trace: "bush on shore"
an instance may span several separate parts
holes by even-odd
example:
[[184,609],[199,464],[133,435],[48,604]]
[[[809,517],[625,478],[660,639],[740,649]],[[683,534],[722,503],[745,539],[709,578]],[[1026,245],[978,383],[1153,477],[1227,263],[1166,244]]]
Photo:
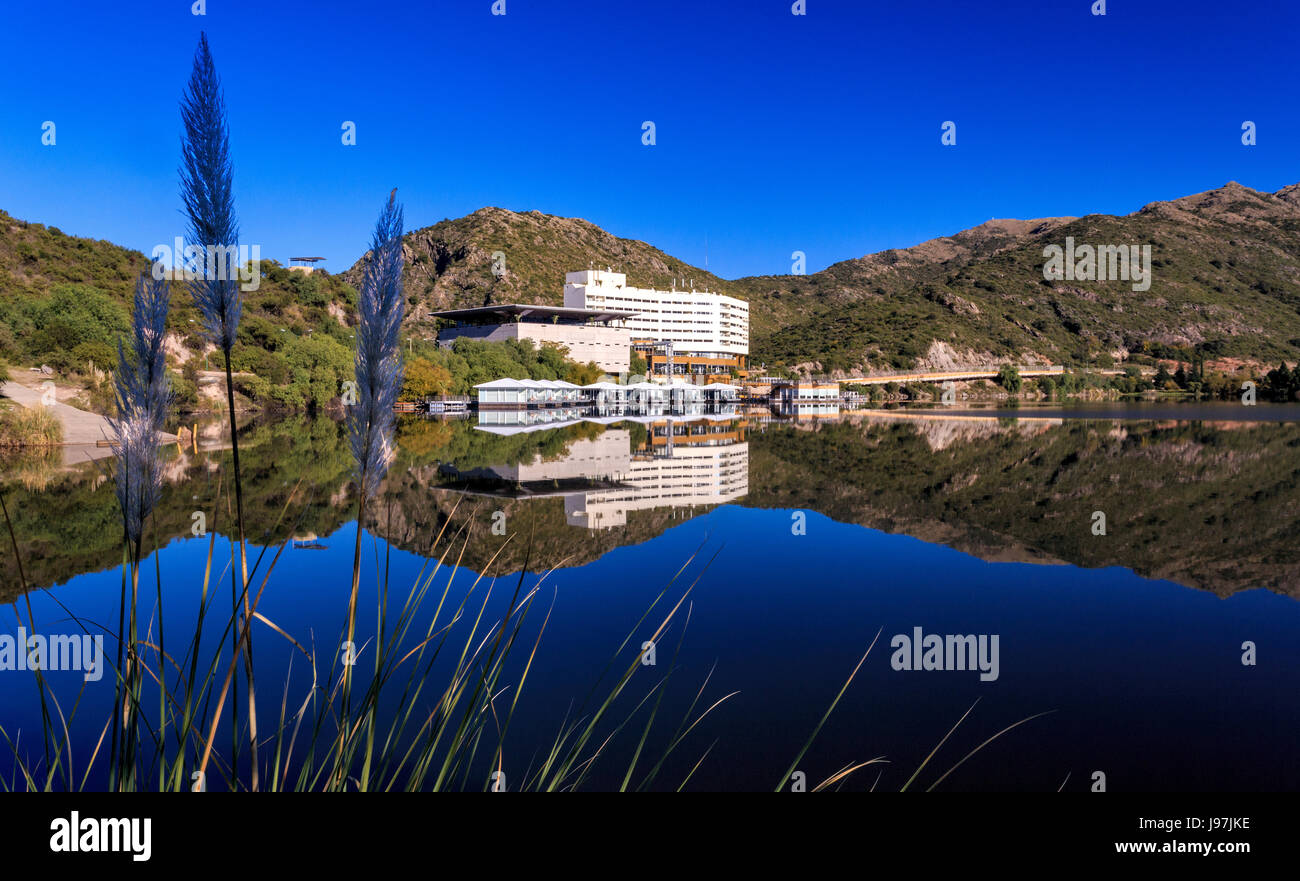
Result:
[[0,447],[54,446],[61,443],[63,435],[62,425],[57,418],[45,408],[25,408],[0,403]]

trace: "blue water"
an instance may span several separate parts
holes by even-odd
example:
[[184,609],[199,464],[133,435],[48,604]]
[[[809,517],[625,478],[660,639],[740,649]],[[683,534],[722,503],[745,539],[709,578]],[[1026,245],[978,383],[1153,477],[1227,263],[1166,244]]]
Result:
[[[988,737],[1027,716],[1048,712],[995,740],[942,784],[948,790],[1084,790],[1100,770],[1110,790],[1295,790],[1300,784],[1295,735],[1300,726],[1300,603],[1265,591],[1247,590],[1226,599],[1121,569],[987,562],[940,545],[834,521],[808,510],[806,535],[792,534],[792,512],[727,505],[676,525],[649,542],[614,549],[594,562],[549,574],[526,626],[529,644],[553,600],[554,608],[504,754],[508,780],[525,774],[643,612],[693,554],[699,555],[633,638],[638,647],[690,585],[688,626],[662,713],[668,732],[713,669],[700,709],[737,690],[700,725],[665,768],[659,786],[674,788],[716,740],[689,789],[772,789],[876,634],[880,638],[801,767],[812,786],[849,763],[884,756],[890,763],[859,770],[846,788],[898,789],[968,708],[978,704],[913,786],[924,788]],[[354,525],[322,538],[327,550],[288,549],[273,574],[258,610],[325,659],[338,649],[348,597]],[[973,671],[895,671],[890,664],[890,638],[919,626],[926,633],[999,635],[1000,676],[986,683]],[[115,632],[121,571],[88,573],[30,599],[39,630],[66,632],[61,604]],[[160,554],[167,634],[192,632],[207,540],[178,538]],[[266,627],[255,632],[264,731],[278,710],[293,648]],[[39,712],[30,675],[0,672],[4,730],[32,748],[40,738]],[[376,561],[384,565],[383,543],[366,537],[359,644],[374,634]],[[656,666],[638,668],[629,691],[638,700],[670,666],[685,614],[658,643]],[[86,692],[77,717],[98,731],[112,701],[108,677]],[[388,584],[401,599],[426,560],[394,548]],[[596,765],[591,787],[619,784],[626,755],[611,747],[610,760]],[[501,615],[518,577],[497,578],[488,614]],[[230,610],[229,571],[212,586],[216,613]],[[154,611],[153,561],[145,569],[142,607]],[[470,589],[474,573],[459,572],[451,589],[453,601]],[[79,674],[56,672],[51,678],[75,695]],[[1242,642],[1257,645],[1258,665],[1242,665]],[[290,705],[303,699],[305,680],[291,684]],[[78,769],[89,752],[78,747]]]

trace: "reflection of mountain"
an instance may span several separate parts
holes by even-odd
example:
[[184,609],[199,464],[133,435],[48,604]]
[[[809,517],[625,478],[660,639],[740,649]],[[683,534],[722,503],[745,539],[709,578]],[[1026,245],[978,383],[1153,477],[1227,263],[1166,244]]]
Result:
[[[327,419],[313,420],[298,418],[249,426],[240,432],[247,534],[250,542],[279,541],[296,533],[330,534],[351,518],[345,502],[352,468],[342,427]],[[0,482],[17,540],[28,585],[43,588],[64,582],[76,575],[120,566],[122,528],[112,480],[106,479],[106,465],[101,462],[50,472],[38,488],[7,480]],[[230,451],[218,449],[205,450],[201,439],[199,453],[170,446],[165,451],[163,491],[145,534],[148,549],[192,534],[194,511],[204,511],[207,529],[226,536],[233,490],[228,482],[218,495],[218,486],[230,473]],[[12,601],[20,592],[18,571],[5,529],[5,540],[0,543],[0,601]],[[290,492],[300,483],[298,500],[282,523],[279,519]]]
[[859,410],[845,416],[845,420],[859,424],[902,422],[913,425],[932,451],[943,450],[955,443],[967,444],[986,440],[1008,431],[1016,431],[1028,437],[1065,423],[1062,419],[1009,420],[996,416],[970,415],[949,415],[941,411],[896,409]]
[[[946,544],[986,559],[1123,567],[1223,594],[1256,586],[1300,596],[1300,561],[1293,548],[1300,521],[1300,424],[966,418],[905,410],[755,427],[763,418],[672,420],[656,417],[608,424],[588,422],[500,436],[463,421],[403,420],[399,432],[400,452],[369,525],[404,549],[426,554],[431,537],[450,521],[449,537],[464,527],[469,538],[462,564],[481,572],[498,552],[491,574],[587,563],[619,546],[650,541],[679,521],[727,503],[812,510],[839,520]],[[292,420],[250,426],[240,435],[250,542],[329,535],[353,517],[352,468],[342,425],[327,420]],[[91,465],[28,487],[10,470],[3,486],[28,581],[39,588],[121,565],[120,528],[112,482]],[[204,510],[210,530],[227,536],[230,485],[217,497],[218,483],[229,473],[227,450],[180,456],[171,448],[163,497],[150,524],[158,546],[191,534],[193,511]],[[17,569],[7,539],[0,542],[0,602],[18,595]],[[1107,515],[1108,535],[1091,535],[1091,514],[1098,509]],[[300,500],[278,521],[289,494],[301,481]],[[490,531],[496,512],[506,516],[507,536]]]
[[[369,527],[402,549],[427,554],[432,539],[444,525],[448,526],[443,542],[452,548],[448,564],[460,559],[460,566],[494,576],[516,573],[524,569],[537,571],[583,565],[598,559],[616,548],[648,542],[683,520],[707,510],[701,508],[691,512],[673,508],[657,508],[629,512],[624,526],[592,531],[569,523],[563,496],[525,497],[491,497],[437,489],[435,485],[413,483],[410,475],[403,475],[404,489],[413,489],[420,503],[393,509],[391,527],[388,523],[389,511],[383,511],[384,524],[372,520]],[[492,532],[496,516],[504,516],[505,536]]]
[[[988,438],[975,436],[936,448],[914,425],[871,420],[820,426],[815,432],[775,428],[753,438],[749,506],[814,509],[835,519],[946,544],[985,559],[1069,563],[1085,567],[1124,566],[1143,574],[1225,594],[1259,586],[1300,597],[1300,557],[1294,553],[1294,538],[1300,525],[1300,423],[1235,423],[1229,431],[1219,424],[1092,421],[1071,421],[1042,430],[1037,419],[1028,435],[1015,422]],[[1092,512],[1107,514],[1107,536],[1092,535]]]

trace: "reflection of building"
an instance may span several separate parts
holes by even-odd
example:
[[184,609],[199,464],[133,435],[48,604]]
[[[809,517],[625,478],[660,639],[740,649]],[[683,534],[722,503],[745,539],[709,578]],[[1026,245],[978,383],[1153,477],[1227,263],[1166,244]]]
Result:
[[608,373],[628,373],[630,366],[630,333],[623,323],[632,312],[519,304],[503,304],[483,307],[434,312],[433,317],[454,323],[440,330],[437,338],[441,345],[450,345],[456,338],[465,337],[495,342],[528,339],[539,345],[547,343],[567,348],[569,360],[581,363],[592,362]]
[[616,480],[628,467],[631,460],[630,448],[631,440],[629,431],[610,429],[593,438],[578,438],[568,443],[568,453],[562,458],[549,460],[537,458],[530,462],[511,465],[492,466],[491,470],[495,478],[520,484],[577,480]]
[[648,508],[689,508],[734,502],[749,492],[749,444],[736,440],[743,435],[735,425],[723,427],[732,430],[693,436],[697,422],[679,425],[668,422],[651,426],[651,441],[656,452],[634,457],[616,489],[579,492],[564,497],[564,515],[571,524],[592,529],[604,529],[627,524],[629,511],[641,511]]
[[[463,491],[522,498],[563,497],[566,520],[570,525],[594,529],[626,525],[629,511],[667,507],[680,508],[716,505],[739,499],[748,493],[748,445],[745,441],[745,421],[734,418],[656,417],[580,420],[590,422],[608,422],[630,427],[610,427],[594,438],[575,438],[567,442],[567,454],[557,459],[539,455],[526,463],[497,465],[465,472],[444,465],[442,473],[462,482]],[[532,421],[544,412],[480,411],[480,428],[493,434],[510,435],[546,427]],[[504,426],[498,419],[523,419]],[[633,449],[633,434],[641,438]]]
[[496,408],[488,408],[480,407],[477,413],[479,428],[497,434],[508,434],[534,430],[540,428],[574,424],[582,420],[587,408],[583,407],[564,407],[540,409]]
[[688,383],[655,383],[645,382],[622,385],[604,381],[581,386],[562,380],[541,380],[502,378],[474,385],[480,411],[496,409],[569,408],[585,404],[602,411],[613,408],[648,413],[661,411],[666,408],[676,411],[705,407],[722,408],[737,403],[740,387],[722,383],[696,385]]
[[836,419],[840,414],[840,407],[838,402],[806,403],[784,403],[776,405],[776,411],[781,417],[793,419],[797,422],[802,421],[824,419]]
[[678,376],[702,383],[726,380],[734,369],[744,368],[749,348],[749,306],[745,301],[712,292],[644,289],[627,286],[626,274],[597,270],[567,273],[563,302],[570,308],[619,310],[634,313],[625,323],[638,350],[647,360],[651,376]]

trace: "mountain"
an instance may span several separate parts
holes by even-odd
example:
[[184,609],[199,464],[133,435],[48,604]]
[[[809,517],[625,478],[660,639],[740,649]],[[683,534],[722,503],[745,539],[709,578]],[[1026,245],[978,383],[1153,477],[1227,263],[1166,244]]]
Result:
[[[558,217],[535,211],[519,213],[488,206],[464,217],[445,221],[405,234],[406,290],[418,308],[409,318],[424,327],[428,311],[503,303],[562,304],[564,274],[591,266],[611,267],[628,274],[630,284],[667,288],[674,279],[694,279],[696,287],[731,292],[733,284],[675,258],[644,242],[616,237],[585,220]],[[341,275],[353,287],[359,287],[369,253]],[[494,252],[504,253],[504,273],[494,274]]]
[[[957,234],[837,263],[812,275],[722,279],[639,241],[616,237],[584,220],[487,208],[407,234],[408,287],[414,306],[409,322],[431,336],[430,311],[507,302],[561,304],[564,273],[591,265],[615,267],[635,285],[666,287],[674,279],[693,279],[696,286],[740,297],[751,302],[751,350],[754,361],[831,372],[870,368],[1035,359],[1074,364],[1108,363],[1138,353],[1161,355],[1180,349],[1271,363],[1300,357],[1300,183],[1269,194],[1230,183],[1221,188],[1171,201],[1151,203],[1133,214],[990,221]],[[1151,289],[1137,292],[1127,281],[1046,281],[1044,247],[1064,244],[1068,236],[1078,245],[1151,245]],[[342,275],[358,286],[367,256]],[[493,253],[505,254],[505,273],[493,274]]]
[[[1204,354],[1275,362],[1300,357],[1300,199],[1295,185],[1268,195],[1231,183],[1219,189],[1169,202],[1155,202],[1128,216],[1094,215],[1033,221],[1017,226],[997,221],[953,237],[953,245],[935,247],[944,240],[836,264],[813,276],[741,279],[755,310],[770,302],[793,302],[796,318],[754,340],[755,356],[779,363],[815,362],[817,368],[831,371],[866,366],[942,366],[945,362],[1040,359],[1075,365],[1120,360],[1134,353],[1162,354],[1169,349],[1199,347]],[[1151,289],[1137,292],[1126,282],[1076,282],[1044,279],[1044,247],[1065,244],[1068,236],[1078,245],[1151,245]]]
[[[1043,360],[1074,365],[1103,364],[1137,355],[1183,358],[1191,351],[1270,364],[1300,360],[1300,183],[1267,194],[1232,183],[1215,190],[1145,206],[1134,214],[991,221],[950,236],[840,262],[812,275],[722,279],[641,241],[617,237],[584,220],[489,207],[406,235],[408,329],[423,337],[434,335],[433,310],[508,302],[560,304],[565,272],[592,265],[615,267],[640,286],[668,287],[677,278],[751,302],[751,352],[754,362],[827,372],[979,362]],[[125,327],[135,278],[150,266],[146,255],[105,241],[69,236],[54,227],[18,220],[0,210],[0,360],[75,370],[112,360],[112,347]],[[264,259],[260,289],[245,293],[239,367],[267,380],[248,392],[287,405],[323,401],[346,364],[365,256],[344,273],[304,275]],[[1122,281],[1081,282],[1044,279],[1044,247],[1064,244],[1068,236],[1081,245],[1150,245],[1152,284],[1143,292]],[[189,296],[177,284],[169,319],[171,352],[182,362],[202,349]],[[504,273],[493,273],[495,252],[504,254]]]

